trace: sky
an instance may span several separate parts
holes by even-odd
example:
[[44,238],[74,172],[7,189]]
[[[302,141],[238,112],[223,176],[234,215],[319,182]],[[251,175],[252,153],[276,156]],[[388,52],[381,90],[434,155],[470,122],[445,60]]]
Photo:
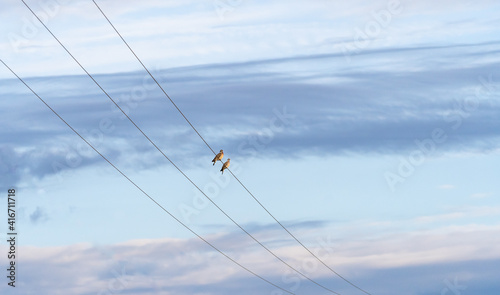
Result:
[[[1,294],[191,294],[288,294],[251,274],[209,246],[177,221],[181,222],[239,264],[292,294],[333,294],[296,273],[269,253],[212,204],[200,190],[246,231],[286,263],[324,287],[342,295],[366,294],[335,275],[294,240],[275,220],[279,222],[331,269],[370,294],[446,295],[495,294],[500,293],[500,185],[500,2],[491,0],[389,1],[259,1],[237,0],[186,1],[153,0],[137,1],[96,0],[100,7],[186,117],[214,150],[224,149],[224,161],[231,157],[231,169],[247,190],[229,173],[220,174],[221,163],[212,166],[213,154],[141,66],[91,0],[24,0],[106,92],[177,167],[194,182],[199,191],[146,139],[56,41],[20,0],[3,0],[0,15],[0,58],[64,119],[114,165],[179,221],[173,219],[90,148],[4,66],[0,63],[0,175]],[[9,245],[7,205],[10,188],[16,189],[16,288],[8,286]]]

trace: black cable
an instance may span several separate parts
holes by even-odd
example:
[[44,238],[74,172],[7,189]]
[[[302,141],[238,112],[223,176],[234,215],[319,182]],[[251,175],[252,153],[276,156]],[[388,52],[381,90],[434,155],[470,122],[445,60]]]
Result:
[[337,272],[330,267],[320,259],[308,248],[293,235],[288,229],[269,212],[260,202],[246,187],[233,173],[232,171],[228,169],[229,171],[242,186],[255,200],[273,219],[291,236],[305,249],[314,257],[321,263],[340,278],[354,287],[363,292],[369,295],[372,295],[351,282],[342,276]]
[[10,70],[23,84],[46,106],[65,124],[91,148],[109,164],[139,190],[160,208],[169,215],[175,220],[192,233],[208,245],[231,261],[253,275],[257,277],[271,285],[289,294],[295,295],[295,294],[271,282],[247,268],[230,257],[222,251],[202,237],[167,210],[133,181],[101,153],[68,123],[46,102],[20,77],[2,60],[0,58],[0,62],[2,62],[6,68]]
[[[166,92],[156,79],[130,46],[126,40],[122,36],[107,16],[96,2],[95,0],[92,0],[95,5],[104,17],[112,27],[131,52],[162,91],[186,121],[198,135],[205,144],[213,153],[215,155],[216,153],[193,125]],[[229,171],[233,176],[240,184],[252,197],[284,230],[296,241],[315,258],[322,264],[341,279],[348,283],[352,286],[365,293],[371,295],[371,294],[364,290],[359,287],[342,276],[337,272],[330,267],[318,257],[307,247],[301,242],[276,218],[265,207],[234,174],[228,167]]]
[[153,142],[142,130],[126,113],[112,98],[94,78],[83,66],[70,52],[64,45],[41,20],[29,6],[24,0],[21,0],[25,5],[38,20],[53,37],[83,70],[94,82],[102,91],[115,105],[137,129],[177,170],[197,189],[218,209],[230,220],[238,227],[256,242],[277,259],[284,264],[306,279],[310,281],[320,287],[334,294],[339,294],[310,278],[286,262],[259,241],[251,234],[247,231],[233,219],[221,208],[198,187],[176,164]]
[[132,53],[147,72],[154,81],[159,87],[165,95],[167,97],[177,110],[183,117],[186,121],[198,135],[203,141],[206,145],[214,154],[215,156],[215,152],[196,129],[187,118],[180,109],[170,97],[149,70],[143,63],[133,50],[125,40],[105,14],[97,3],[93,0],[92,0],[96,6],[112,27],[122,40]]

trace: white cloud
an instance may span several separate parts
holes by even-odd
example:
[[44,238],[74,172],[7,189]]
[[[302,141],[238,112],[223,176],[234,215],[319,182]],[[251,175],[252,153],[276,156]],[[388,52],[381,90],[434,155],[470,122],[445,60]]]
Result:
[[[104,11],[145,62],[167,68],[200,64],[240,61],[288,56],[328,53],[342,53],[338,46],[343,42],[354,42],[356,29],[363,29],[368,22],[373,21],[373,13],[386,8],[389,1],[362,1],[346,3],[333,3],[325,1],[295,2],[280,1],[271,3],[262,1],[244,2],[229,9],[220,20],[212,1],[205,3],[194,1],[175,2],[147,1],[124,6],[118,1],[103,1],[99,3]],[[473,36],[484,36],[473,41],[484,40],[492,31],[486,23],[494,16],[482,16],[483,23],[461,24],[476,16],[474,11],[459,3],[432,3],[424,1],[418,4],[402,1],[403,13],[392,17],[391,22],[363,51],[385,48],[410,47],[416,44],[441,44],[444,36],[453,36],[459,43]],[[65,3],[49,20],[48,25],[83,63],[96,72],[117,72],[135,70],[140,68],[121,41],[90,1]],[[0,47],[7,61],[22,69],[24,75],[44,75],[80,72],[43,27],[35,22],[27,9],[15,1],[5,6],[8,26],[3,26],[3,36],[13,32],[26,39],[16,51],[8,39],[0,39]],[[23,28],[24,24],[17,15],[23,16],[37,29],[36,34],[24,37]],[[487,8],[493,4],[487,0],[476,4]],[[43,12],[43,5],[33,5],[35,12]],[[394,68],[395,63],[390,59],[388,63]]]
[[440,189],[447,190],[454,189],[455,187],[454,185],[448,184],[442,184],[444,185],[439,185],[438,188]]
[[450,213],[438,215],[428,216],[423,216],[419,217],[414,220],[417,223],[431,223],[441,221],[456,219],[462,218],[467,215],[462,212],[453,212],[455,213]]
[[493,193],[475,193],[471,195],[470,196],[470,197],[476,199],[480,199],[487,198],[493,195]]
[[[24,288],[29,291],[37,290],[38,294],[79,294],[105,291],[111,284],[130,294],[147,294],[166,289],[177,290],[182,294],[191,288],[200,289],[210,285],[215,291],[205,294],[226,294],[222,291],[229,281],[249,280],[266,290],[266,286],[198,240],[194,239],[165,239],[146,239],[129,241],[108,246],[93,246],[89,244],[79,244],[61,247],[36,247],[20,246],[19,251],[22,255],[19,261],[23,264],[19,276]],[[465,263],[473,264],[479,261],[498,261],[500,257],[497,245],[500,241],[500,226],[466,226],[427,231],[419,231],[395,235],[385,235],[366,240],[362,239],[355,241],[337,241],[330,251],[321,250],[320,246],[312,249],[330,266],[354,281],[362,281],[365,289],[369,290],[377,283],[368,279],[378,272],[399,269],[403,272],[408,272],[406,279],[410,279],[412,271],[421,267]],[[283,266],[250,242],[238,241],[239,246],[233,248],[231,240],[226,239],[232,235],[217,234],[206,238],[231,256],[250,269],[281,284],[279,280],[283,273],[290,273]],[[289,244],[274,249],[280,256],[300,270],[317,279],[324,279],[333,275],[320,265],[299,246]],[[230,239],[242,239],[237,234]],[[5,252],[8,248],[1,246],[0,251]],[[1,292],[7,290],[5,286],[0,286]],[[2,263],[6,263],[6,257],[2,256]],[[469,285],[475,279],[470,277]],[[387,284],[387,288],[391,288],[392,284]]]
[[448,212],[437,214],[432,215],[420,216],[407,221],[411,224],[412,223],[419,225],[426,224],[436,224],[444,222],[450,223],[451,222],[468,222],[472,222],[475,218],[484,217],[488,217],[495,216],[500,214],[500,207],[496,206],[466,206],[468,207],[463,207],[447,210]]

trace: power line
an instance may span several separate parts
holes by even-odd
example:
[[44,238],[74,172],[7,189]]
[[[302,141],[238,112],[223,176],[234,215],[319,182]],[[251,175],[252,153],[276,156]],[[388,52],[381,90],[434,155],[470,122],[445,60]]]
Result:
[[8,69],[49,109],[65,124],[91,148],[109,164],[124,177],[134,186],[160,208],[169,215],[180,224],[208,245],[228,259],[243,269],[271,285],[289,294],[295,295],[295,294],[273,283],[261,276],[242,265],[219,249],[204,238],[189,227],[176,217],[160,204],[140,187],[117,167],[100,152],[89,142],[68,123],[45,101],[19,76],[0,58],[0,62]]
[[[201,139],[205,144],[212,152],[215,156],[216,153],[203,137],[175,103],[163,88],[145,65],[112,23],[107,16],[96,2],[95,0],[91,0],[111,26],[138,61],[158,86],[168,99]],[[229,172],[262,208],[284,229],[288,234],[306,250],[316,259],[327,268],[336,275],[343,280],[359,290],[369,295],[372,295],[359,287],[342,276],[334,270],[324,262],[307,247],[301,242],[276,218],[274,216],[250,191],[238,178],[228,167]]]
[[136,58],[143,67],[165,95],[170,101],[173,105],[186,121],[198,135],[203,141],[206,145],[214,154],[215,156],[215,152],[205,140],[197,130],[187,118],[180,109],[170,97],[149,70],[140,59],[122,36],[115,27],[97,3],[93,0],[92,0],[95,5],[105,18],[122,40]]
[[326,287],[312,279],[300,271],[293,267],[281,258],[259,241],[232,218],[210,198],[175,164],[142,130],[111,97],[104,89],[85,68],[71,53],[64,45],[41,20],[25,1],[21,0],[30,11],[53,37],[72,58],[103,92],[137,129],[178,171],[197,189],[220,211],[230,220],[245,233],[257,243],[277,259],[291,269],[306,279],[320,287],[334,294],[340,294]]

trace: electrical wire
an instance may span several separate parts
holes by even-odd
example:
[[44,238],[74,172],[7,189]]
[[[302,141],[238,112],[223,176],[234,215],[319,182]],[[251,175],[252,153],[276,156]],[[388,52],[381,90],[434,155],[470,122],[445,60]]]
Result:
[[[128,43],[119,32],[95,0],[91,0],[111,26],[138,61],[169,100],[186,121],[196,133],[205,144],[212,152],[215,156],[216,153],[203,137],[175,103],[159,83]],[[280,222],[250,191],[228,167],[227,171],[228,170],[231,174],[250,195],[283,229],[297,242],[318,261],[336,275],[343,280],[352,286],[365,293],[366,294],[371,295],[370,293],[364,290],[345,278],[329,266],[316,255],[307,247]]]
[[176,169],[220,211],[230,220],[245,233],[268,252],[285,265],[306,279],[320,287],[334,294],[340,294],[317,282],[306,275],[289,264],[281,258],[259,241],[251,234],[247,231],[233,219],[221,208],[198,187],[176,164],[163,152],[125,112],[95,79],[76,58],[41,20],[37,15],[25,1],[21,0],[30,11],[61,46],[93,81],[101,90],[138,130]]
[[109,160],[96,148],[89,142],[66,121],[43,99],[18,75],[0,58],[0,62],[10,71],[48,108],[66,125],[79,137],[100,156],[118,172],[155,204],[185,228],[196,236],[212,248],[234,263],[240,267],[258,278],[275,287],[289,294],[296,295],[296,294],[285,289],[275,284],[247,268],[226,254],[221,250],[197,233],[184,223],[176,217],[159,203],[139,186],[123,172]]

